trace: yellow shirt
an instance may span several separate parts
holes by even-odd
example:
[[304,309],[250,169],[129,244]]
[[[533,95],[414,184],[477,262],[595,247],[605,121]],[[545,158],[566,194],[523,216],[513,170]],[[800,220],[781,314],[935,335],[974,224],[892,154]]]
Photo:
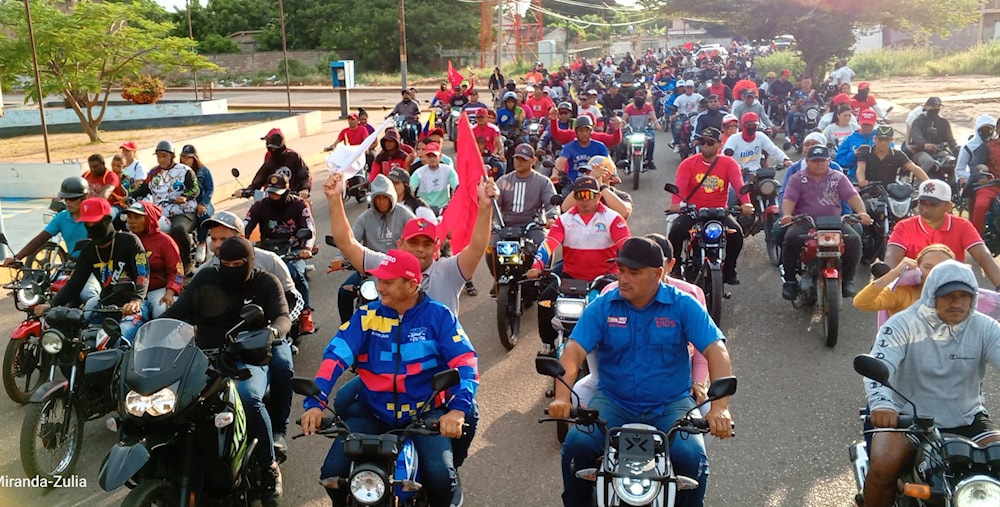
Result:
[[922,285],[916,286],[903,286],[892,289],[887,287],[880,290],[873,283],[869,283],[854,296],[854,305],[858,310],[878,312],[876,311],[886,310],[890,316],[909,307],[920,299],[922,289]]

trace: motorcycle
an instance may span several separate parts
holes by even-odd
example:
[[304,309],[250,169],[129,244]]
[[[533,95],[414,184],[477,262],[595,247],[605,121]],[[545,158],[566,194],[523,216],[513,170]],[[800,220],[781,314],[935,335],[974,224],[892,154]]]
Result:
[[524,129],[524,135],[533,148],[537,149],[541,135],[546,131],[546,126],[543,122],[543,120],[537,119],[531,119],[526,122]]
[[524,289],[524,284],[534,282],[525,276],[533,261],[538,246],[529,236],[529,232],[544,226],[536,220],[523,226],[505,226],[502,222],[493,228],[498,236],[494,249],[496,261],[495,274],[497,310],[497,324],[500,341],[507,351],[512,350],[520,337],[520,325],[523,312],[535,302]]
[[[722,221],[728,215],[738,216],[741,212],[740,206],[731,206],[727,208],[698,208],[692,205],[683,204],[678,212],[665,211],[668,216],[677,214],[686,215],[695,222],[691,229],[689,239],[686,243],[685,251],[676,253],[681,276],[689,282],[701,287],[705,295],[708,311],[716,325],[721,327],[722,300],[730,298],[731,294],[725,291],[722,272],[727,231]],[[663,189],[668,192],[677,195],[679,190],[675,184],[667,183]],[[747,184],[741,191],[747,190]]]
[[740,193],[749,193],[751,202],[754,206],[754,212],[752,216],[741,215],[736,218],[743,230],[744,237],[749,237],[763,231],[769,261],[775,266],[781,265],[780,248],[774,237],[774,227],[780,215],[780,208],[777,199],[780,190],[781,184],[776,178],[777,167],[761,167],[755,174],[743,169],[743,178],[746,183]]
[[630,126],[626,128],[625,137],[628,146],[629,160],[622,160],[617,163],[618,168],[624,171],[626,175],[632,175],[633,190],[638,190],[640,177],[640,173],[645,172],[645,159],[647,138],[655,135],[650,124],[644,132],[633,131]]
[[871,434],[882,432],[902,433],[915,442],[916,452],[912,469],[904,470],[898,481],[897,506],[927,507],[997,505],[1000,500],[1000,482],[995,465],[995,457],[1000,450],[1000,443],[992,443],[982,447],[968,439],[957,435],[942,434],[935,424],[933,418],[918,415],[918,408],[891,385],[889,371],[885,362],[866,353],[855,357],[853,363],[856,372],[866,378],[879,383],[892,390],[913,408],[913,415],[900,415],[895,428],[872,428],[866,408],[861,410],[865,439],[855,441],[848,448],[858,492],[855,498],[858,505],[863,505],[862,493],[869,468],[868,439]]
[[419,133],[419,121],[417,121],[404,115],[397,113],[394,117],[394,121],[395,127],[400,134],[400,138],[403,143],[411,147],[415,146]]
[[[710,433],[709,423],[696,412],[701,405],[690,410],[665,433],[650,424],[629,423],[609,429],[597,410],[578,406],[572,410],[569,418],[538,418],[539,423],[554,421],[558,424],[574,424],[598,428],[605,436],[604,453],[594,468],[577,469],[576,477],[594,482],[596,506],[600,507],[623,506],[653,506],[672,507],[675,503],[677,491],[695,489],[700,485],[696,480],[677,474],[671,463],[669,449],[677,434],[692,435]],[[570,389],[572,395],[577,395],[563,378],[565,370],[559,361],[550,357],[538,356],[536,360],[536,371],[540,374],[552,377]],[[735,394],[737,386],[737,377],[722,377],[714,380],[708,390],[707,403]]]
[[456,140],[457,134],[457,123],[462,111],[461,107],[453,106],[449,115],[448,120],[447,127],[448,139],[453,142],[457,141]]
[[790,225],[803,222],[810,225],[807,240],[800,254],[800,264],[798,268],[798,296],[792,301],[793,307],[800,308],[816,304],[821,312],[826,346],[831,348],[835,346],[838,340],[839,326],[839,312],[842,305],[842,292],[840,274],[844,245],[842,235],[842,222],[861,223],[857,215],[852,215],[814,218],[808,215],[803,214],[794,216]]
[[[364,202],[370,192],[370,183],[368,179],[371,168],[372,156],[370,151],[365,154],[365,163],[363,167],[345,181],[345,191],[342,197],[345,202],[352,197],[359,203]],[[330,159],[327,159],[327,167],[332,171],[338,170]]]
[[[121,313],[121,307],[107,303],[128,301],[135,290],[134,282],[116,284],[93,312],[106,317],[103,324],[94,326],[81,308],[55,307],[46,312],[39,341],[49,364],[49,379],[31,394],[20,433],[20,457],[25,474],[29,477],[37,476],[46,478],[50,483],[58,477],[71,474],[81,454],[84,422],[98,418],[115,409],[115,396],[110,386],[118,364],[129,344],[122,339],[118,323]],[[63,372],[66,380],[56,380],[57,367]]]
[[139,329],[133,346],[124,357],[116,382],[108,382],[116,392],[118,416],[107,419],[107,428],[119,434],[118,442],[110,449],[100,467],[99,484],[106,491],[113,491],[125,484],[131,489],[121,505],[196,505],[212,498],[242,505],[268,493],[262,486],[263,474],[269,473],[270,463],[258,463],[253,452],[259,441],[248,437],[245,412],[234,381],[250,378],[249,370],[235,366],[237,360],[250,364],[267,364],[274,338],[265,321],[263,311],[258,305],[246,305],[240,313],[241,321],[226,333],[224,346],[215,350],[203,350],[195,344],[195,329],[189,324],[173,319],[158,319],[148,322]]
[[683,160],[690,156],[694,151],[694,147],[692,144],[692,138],[694,126],[691,122],[693,115],[691,116],[681,113],[674,120],[674,126],[673,130],[680,132],[680,139],[674,141],[678,149],[679,157]]
[[[333,414],[323,418],[320,428],[315,434],[333,438],[344,437],[344,454],[352,463],[350,475],[345,478],[339,478],[336,487],[348,491],[348,506],[361,506],[388,507],[394,506],[427,507],[427,498],[419,481],[418,456],[412,437],[440,435],[437,421],[426,421],[421,417],[428,407],[432,407],[434,398],[446,390],[459,384],[460,378],[457,368],[436,373],[431,381],[434,392],[421,407],[411,423],[404,428],[391,430],[381,435],[356,433],[332,410],[332,403],[325,407]],[[293,390],[300,395],[316,398],[320,391],[312,378],[297,377],[292,379]],[[291,438],[296,439],[305,435],[299,434]]]
[[[355,310],[371,302],[380,300],[380,296],[377,290],[377,277],[362,273],[361,283],[349,288],[354,292]],[[326,235],[325,240],[327,245],[337,248],[336,243],[332,235]],[[356,268],[344,259],[342,269],[347,270],[356,270]],[[337,270],[331,269],[326,272],[331,273]]]
[[876,181],[871,181],[868,186],[858,190],[864,201],[867,213],[871,216],[874,222],[869,230],[870,234],[865,234],[862,239],[862,258],[869,259],[884,258],[887,241],[896,223],[912,214],[912,210],[916,203],[913,197],[913,188],[910,184],[898,183],[892,183],[885,185]]
[[[255,247],[274,253],[283,260],[286,264],[290,264],[300,260],[298,246],[300,241],[304,241],[312,238],[312,231],[307,228],[297,230],[294,237],[286,239],[266,239],[255,243]],[[293,351],[297,351],[301,341],[301,323],[300,319],[294,319],[291,326],[288,336],[292,341]]]

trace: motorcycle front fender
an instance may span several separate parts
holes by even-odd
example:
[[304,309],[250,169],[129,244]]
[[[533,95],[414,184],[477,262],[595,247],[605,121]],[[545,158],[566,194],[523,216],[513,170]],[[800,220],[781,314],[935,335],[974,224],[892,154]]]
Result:
[[38,387],[31,396],[29,403],[40,403],[48,399],[49,397],[65,393],[68,388],[68,381],[64,380],[58,381],[48,382]]
[[40,336],[41,332],[41,319],[27,319],[18,324],[10,334],[10,338],[13,340],[23,339]]
[[132,444],[119,443],[110,449],[103,462],[99,474],[99,484],[102,489],[109,492],[117,489],[134,476],[150,460],[150,454],[143,440]]
[[779,213],[779,207],[776,205],[770,205],[765,208],[765,216],[774,215],[778,215]]
[[835,280],[839,278],[839,272],[837,268],[832,266],[824,266],[821,271],[821,276],[828,280]]

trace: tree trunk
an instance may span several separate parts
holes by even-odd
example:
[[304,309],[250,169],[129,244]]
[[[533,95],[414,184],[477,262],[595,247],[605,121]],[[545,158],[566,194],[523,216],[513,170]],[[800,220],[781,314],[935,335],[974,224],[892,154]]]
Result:
[[[88,105],[86,115],[74,92],[70,90],[64,90],[64,96],[67,102],[77,116],[84,131],[88,136],[91,143],[95,144],[103,142],[100,138],[98,128],[101,121],[93,122],[88,118],[90,110],[93,106]],[[92,104],[89,98],[85,101],[89,104]]]

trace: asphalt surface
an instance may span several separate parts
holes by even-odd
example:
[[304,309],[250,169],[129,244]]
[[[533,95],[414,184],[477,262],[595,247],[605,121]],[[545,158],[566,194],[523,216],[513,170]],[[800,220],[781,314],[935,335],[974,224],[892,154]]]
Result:
[[[876,330],[875,316],[857,311],[848,304],[841,316],[841,340],[834,350],[824,346],[820,326],[808,309],[796,309],[781,298],[778,271],[768,263],[761,234],[747,240],[739,265],[740,286],[727,287],[733,297],[724,301],[723,326],[739,388],[731,403],[737,436],[733,440],[709,442],[710,476],[706,506],[753,507],[850,506],[854,486],[846,447],[859,436],[858,408],[864,404],[861,378],[851,370],[852,356],[869,350]],[[477,398],[482,412],[478,434],[462,473],[467,506],[560,505],[559,446],[553,425],[536,423],[548,401],[542,394],[551,381],[534,373],[533,359],[538,348],[534,309],[525,318],[526,335],[512,352],[505,352],[495,332],[495,302],[488,296],[489,271],[479,268],[474,279],[481,292],[477,297],[462,296],[460,318],[479,354],[481,383]],[[119,503],[126,492],[103,493],[96,483],[101,459],[117,439],[100,420],[86,424],[83,453],[75,472],[88,481],[86,488],[41,490],[0,488],[0,505],[107,505]],[[324,268],[332,254],[326,247],[315,260],[311,293],[321,331],[306,338],[295,365],[299,375],[313,376],[319,364],[323,348],[339,323],[336,314],[336,290],[347,274],[326,274]],[[319,436],[290,441],[290,459],[282,466],[284,486],[283,505],[328,505],[327,497],[317,482],[318,470],[330,442]],[[659,133],[655,161],[660,170],[643,174],[640,190],[633,192],[637,210],[628,221],[633,233],[664,232],[663,210],[669,202],[662,185],[673,178],[678,156],[668,151],[668,135]],[[0,395],[0,476],[23,477],[18,455],[18,436],[25,409]],[[315,175],[314,204],[320,235],[329,233],[327,206],[320,189],[325,173]],[[7,299],[0,308],[0,329],[12,329],[21,318]],[[986,384],[987,400],[996,400],[997,390],[992,372]],[[352,219],[364,209],[352,200],[347,207]],[[300,397],[295,397],[292,418],[301,413]],[[863,267],[856,280],[860,287],[866,281]]]

